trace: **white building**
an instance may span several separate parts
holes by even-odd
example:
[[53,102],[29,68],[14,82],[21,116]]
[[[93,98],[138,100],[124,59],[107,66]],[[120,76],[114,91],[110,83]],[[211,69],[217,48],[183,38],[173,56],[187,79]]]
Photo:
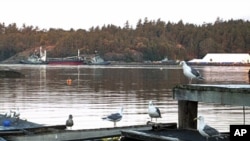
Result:
[[245,64],[246,63],[250,63],[250,55],[247,53],[208,53],[206,56],[201,59],[193,59],[187,62],[194,63],[241,63]]

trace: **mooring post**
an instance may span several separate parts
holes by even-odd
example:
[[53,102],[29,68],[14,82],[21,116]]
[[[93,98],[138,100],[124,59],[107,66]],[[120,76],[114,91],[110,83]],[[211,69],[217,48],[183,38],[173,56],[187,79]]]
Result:
[[178,103],[178,118],[179,128],[182,129],[189,129],[187,128],[196,129],[197,127],[197,122],[193,120],[197,117],[198,106],[198,102],[194,101],[179,100]]
[[249,84],[250,82],[250,68],[248,72]]

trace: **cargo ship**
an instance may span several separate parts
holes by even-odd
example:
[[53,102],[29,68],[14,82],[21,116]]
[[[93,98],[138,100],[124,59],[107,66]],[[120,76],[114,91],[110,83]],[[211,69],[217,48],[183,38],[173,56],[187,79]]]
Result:
[[80,52],[78,49],[78,54],[79,55],[75,56],[60,58],[47,58],[46,62],[47,62],[48,65],[83,65],[84,63],[84,58],[80,56]]
[[58,58],[48,58],[47,60],[47,64],[50,65],[83,65],[84,63],[84,62],[83,58],[76,56],[71,56],[73,57]]
[[35,64],[39,65],[43,64],[54,65],[80,65],[84,64],[84,59],[81,55],[80,57],[80,52],[78,49],[78,54],[77,56],[73,56],[61,58],[48,58],[46,53],[46,49],[43,53],[41,48],[40,46],[40,52],[35,51],[34,53],[29,56],[26,60],[21,60],[20,63],[25,64]]

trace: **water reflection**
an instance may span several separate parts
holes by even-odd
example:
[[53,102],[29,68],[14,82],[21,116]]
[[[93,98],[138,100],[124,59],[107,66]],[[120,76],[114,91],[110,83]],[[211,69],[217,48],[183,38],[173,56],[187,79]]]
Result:
[[[19,107],[21,114],[21,118],[26,118],[30,121],[47,124],[64,124],[70,113],[74,116],[74,125],[72,129],[89,128],[112,127],[113,123],[101,120],[101,118],[122,106],[124,107],[124,117],[116,126],[140,124],[144,124],[150,119],[147,113],[148,101],[153,100],[155,104],[161,109],[163,119],[158,119],[159,122],[177,122],[177,102],[172,100],[172,88],[178,84],[189,83],[182,73],[181,67],[177,66],[110,66],[106,67],[100,66],[49,66],[43,65],[39,66],[25,65],[1,65],[0,70],[7,67],[25,74],[25,78],[14,79],[8,78],[1,79],[0,86],[1,92],[0,107],[0,112],[2,113],[10,109],[15,109],[15,107]],[[229,131],[229,124],[235,123],[237,124],[242,123],[243,119],[242,111],[242,107],[235,106],[207,104],[199,103],[199,113],[206,117],[206,121],[211,125],[217,128],[221,131]],[[218,84],[248,84],[248,67],[210,67],[197,67],[205,78],[205,81],[196,81],[196,83]],[[72,78],[72,85],[67,85],[67,78]],[[249,119],[249,110],[246,106],[246,118]],[[225,120],[219,123],[218,120]],[[245,123],[250,123],[247,119]]]

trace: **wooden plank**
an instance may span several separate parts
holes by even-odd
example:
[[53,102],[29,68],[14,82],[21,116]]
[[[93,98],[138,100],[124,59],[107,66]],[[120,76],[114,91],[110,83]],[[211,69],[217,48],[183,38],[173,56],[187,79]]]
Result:
[[25,140],[25,141],[44,140],[44,141],[51,140],[58,140],[62,141],[73,140],[80,140],[95,139],[107,137],[119,136],[121,134],[121,130],[147,130],[151,129],[151,126],[144,125],[140,125],[138,126],[130,126],[111,128],[105,128],[95,129],[77,130],[72,130],[56,131],[51,133],[41,134],[32,135],[24,136],[10,136],[7,138],[8,140],[17,141],[21,141]]
[[[121,131],[122,137],[122,141],[140,140],[145,141],[204,141],[207,139],[201,135],[197,130],[189,129],[166,129],[168,130],[156,131],[148,130],[135,131],[125,130]],[[221,133],[221,138],[215,138],[217,137],[211,138],[209,138],[209,141],[229,141],[230,139],[230,134],[228,133]]]
[[177,129],[177,123],[176,122],[170,123],[159,123],[148,121],[147,124],[148,125],[152,126],[152,130],[159,131],[159,130],[170,129]]
[[193,84],[191,85],[178,85],[174,88],[173,89],[173,98],[176,100],[182,100],[195,101],[209,103],[213,103],[231,105],[246,106],[250,106],[250,85],[209,85]]
[[18,135],[33,134],[45,132],[50,132],[52,130],[62,130],[66,129],[66,126],[64,125],[53,125],[51,126],[40,126],[34,127],[22,128],[18,127],[20,128],[12,128],[4,130],[0,130],[0,134],[1,136],[14,135]]
[[138,131],[126,130],[122,131],[121,132],[122,136],[127,137],[125,138],[133,139],[145,141],[155,141],[153,140],[158,141],[181,141],[177,138],[169,137],[166,136],[162,136],[151,134],[146,133]]

